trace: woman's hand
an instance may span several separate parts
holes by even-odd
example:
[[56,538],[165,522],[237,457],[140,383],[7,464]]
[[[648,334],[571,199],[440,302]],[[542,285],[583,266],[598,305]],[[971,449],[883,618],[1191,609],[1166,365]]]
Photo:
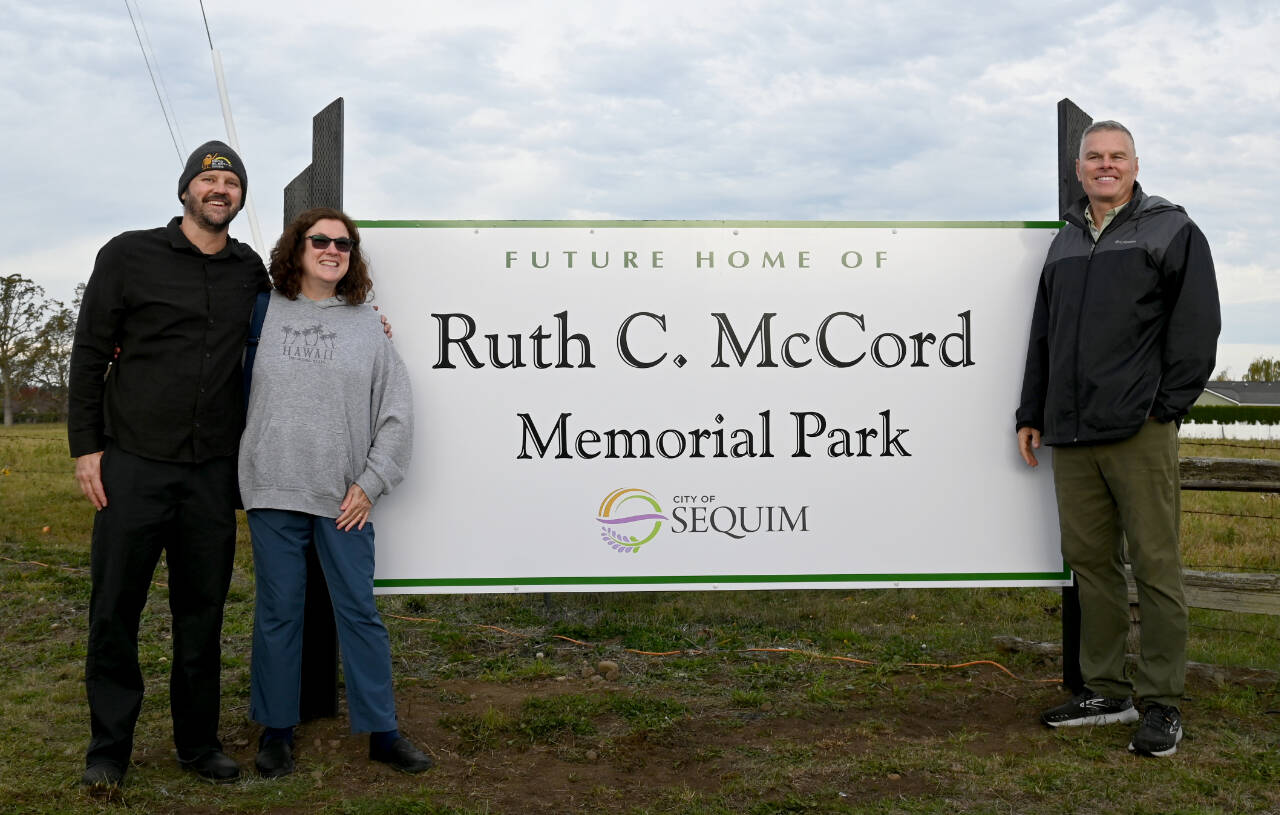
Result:
[[340,506],[341,513],[336,520],[337,528],[343,531],[349,531],[354,527],[361,531],[367,521],[372,507],[372,503],[360,486],[353,483],[348,489],[343,501]]

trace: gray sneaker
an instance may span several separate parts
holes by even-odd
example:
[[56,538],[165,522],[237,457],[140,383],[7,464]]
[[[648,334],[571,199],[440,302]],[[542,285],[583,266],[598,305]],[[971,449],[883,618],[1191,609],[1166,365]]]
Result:
[[1133,736],[1127,750],[1136,754],[1157,757],[1166,757],[1175,754],[1183,735],[1180,712],[1177,707],[1151,703],[1147,707],[1141,724]]
[[1043,724],[1051,727],[1097,725],[1137,721],[1139,715],[1130,698],[1117,699],[1101,696],[1087,687],[1063,705],[1044,711],[1040,717]]

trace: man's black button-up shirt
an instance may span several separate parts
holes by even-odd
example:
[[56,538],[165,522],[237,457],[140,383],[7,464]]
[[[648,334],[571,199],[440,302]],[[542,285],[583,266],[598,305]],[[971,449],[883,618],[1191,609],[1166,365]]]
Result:
[[170,462],[196,462],[236,453],[243,425],[242,358],[254,298],[269,286],[261,259],[251,248],[231,238],[221,252],[205,255],[182,234],[177,216],[165,227],[123,233],[109,241],[99,252],[83,298],[75,336],[70,371],[69,442],[72,457],[101,451],[108,436],[124,450],[143,457]]

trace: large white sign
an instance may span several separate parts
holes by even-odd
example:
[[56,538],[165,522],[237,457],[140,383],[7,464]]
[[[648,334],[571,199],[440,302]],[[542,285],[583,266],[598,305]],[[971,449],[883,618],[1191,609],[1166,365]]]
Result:
[[1017,452],[1013,423],[1038,272],[1056,223],[609,222],[370,222],[360,224],[379,303],[393,319],[396,344],[412,373],[416,406],[416,450],[408,479],[376,507],[378,592],[457,592],[927,586],[1058,585],[1065,583],[1047,450],[1037,471],[1024,466]]

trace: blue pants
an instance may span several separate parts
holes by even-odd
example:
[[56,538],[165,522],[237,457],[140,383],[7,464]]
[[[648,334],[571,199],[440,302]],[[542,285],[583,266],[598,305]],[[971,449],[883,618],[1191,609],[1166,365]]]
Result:
[[251,670],[251,718],[267,727],[285,728],[299,723],[302,632],[306,582],[306,549],[314,545],[329,588],[337,624],[352,732],[378,732],[396,729],[389,638],[373,600],[374,534],[373,524],[346,532],[337,529],[335,520],[300,512],[270,509],[254,509],[247,512],[253,545],[256,589],[255,620]]

